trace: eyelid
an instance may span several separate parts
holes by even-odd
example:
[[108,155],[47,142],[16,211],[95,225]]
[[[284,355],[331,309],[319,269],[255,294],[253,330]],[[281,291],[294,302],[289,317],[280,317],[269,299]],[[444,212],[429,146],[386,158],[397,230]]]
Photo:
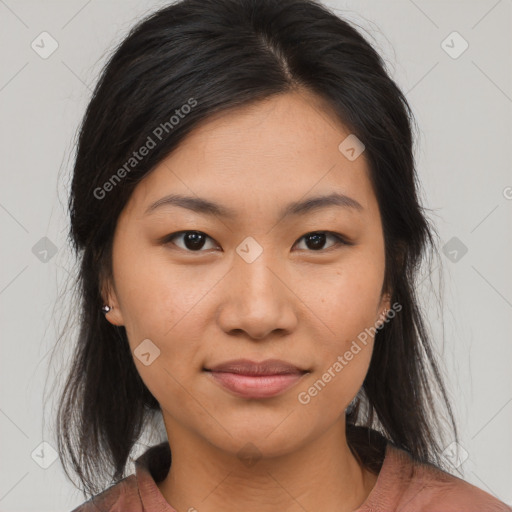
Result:
[[301,236],[294,245],[294,246],[300,241],[307,236],[313,234],[324,234],[332,237],[336,239],[336,243],[330,247],[324,249],[316,250],[318,251],[305,249],[303,250],[307,252],[313,254],[323,254],[328,252],[332,250],[335,250],[341,246],[352,246],[355,244],[349,240],[343,235],[336,232],[325,230],[313,230],[315,231],[310,231]]
[[[326,230],[313,230],[315,231],[310,231],[299,237],[294,244],[294,246],[308,235],[317,234],[322,234],[329,235],[336,239],[336,243],[332,246],[325,249],[313,250],[304,249],[304,251],[312,253],[325,253],[342,245],[351,246],[355,244],[345,237],[345,236],[335,232]],[[218,244],[216,240],[204,232],[197,230],[190,229],[188,230],[182,230],[166,235],[159,240],[159,243],[164,244],[174,243],[170,240],[184,234],[194,232],[202,235]],[[208,252],[202,249],[195,251],[193,251],[176,247],[180,250],[191,253],[195,253]]]
[[[183,230],[171,233],[161,238],[158,242],[165,245],[170,244],[177,245],[172,242],[172,239],[181,235],[188,233],[195,233],[203,235],[207,238],[214,241],[218,245],[217,241],[213,238],[202,231],[191,229]],[[191,253],[197,253],[206,252],[208,251],[202,250],[193,251],[181,248],[176,246],[178,250]]]

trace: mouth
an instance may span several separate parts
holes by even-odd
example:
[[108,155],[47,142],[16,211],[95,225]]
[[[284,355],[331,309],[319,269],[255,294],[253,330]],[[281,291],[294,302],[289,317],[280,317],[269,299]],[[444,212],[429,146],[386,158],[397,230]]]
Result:
[[273,359],[258,362],[242,359],[229,361],[209,368],[202,368],[215,383],[236,396],[246,398],[269,398],[282,394],[296,384],[306,375],[310,373],[310,371],[284,361]]

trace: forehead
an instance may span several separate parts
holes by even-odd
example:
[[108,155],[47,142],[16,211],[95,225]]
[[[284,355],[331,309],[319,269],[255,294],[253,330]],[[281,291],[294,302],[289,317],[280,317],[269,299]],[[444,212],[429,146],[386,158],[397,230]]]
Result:
[[154,202],[168,194],[177,193],[206,198],[229,207],[233,211],[249,210],[256,212],[268,209],[270,205],[280,206],[305,198],[337,192],[351,197],[370,210],[376,206],[364,153],[351,162],[337,147],[351,134],[317,97],[306,94],[286,93],[242,108],[221,113],[207,119],[192,131],[172,153],[160,163],[136,188],[130,201],[140,216]]

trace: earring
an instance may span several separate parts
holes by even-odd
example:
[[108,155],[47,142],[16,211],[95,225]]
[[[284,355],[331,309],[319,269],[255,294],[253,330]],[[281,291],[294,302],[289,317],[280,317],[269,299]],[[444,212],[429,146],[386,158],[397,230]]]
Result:
[[104,305],[102,308],[103,313],[106,314],[113,308],[107,305]]

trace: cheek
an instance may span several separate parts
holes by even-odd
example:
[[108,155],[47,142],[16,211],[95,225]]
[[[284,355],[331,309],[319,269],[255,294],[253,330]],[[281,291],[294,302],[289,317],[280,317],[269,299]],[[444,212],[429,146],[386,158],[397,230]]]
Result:
[[190,280],[183,269],[176,265],[172,266],[161,254],[134,252],[127,252],[125,258],[119,257],[114,268],[118,298],[122,298],[120,305],[123,312],[123,318],[130,347],[136,367],[142,379],[148,388],[158,401],[166,395],[181,396],[182,392],[178,383],[185,380],[190,369],[198,366],[200,332],[204,329],[197,305],[203,295],[204,280]]
[[376,323],[378,316],[377,310],[379,303],[384,267],[375,261],[375,256],[365,255],[362,251],[347,259],[335,269],[329,269],[328,275],[317,273],[314,279],[303,280],[304,292],[309,289],[307,304],[311,311],[312,318],[323,334],[315,336],[315,357],[319,364],[313,378],[308,380],[308,387],[302,386],[300,391],[306,391],[305,401],[311,400],[312,408],[320,407],[329,410],[329,403],[335,404],[335,409],[328,414],[339,414],[346,408],[361,386],[367,373],[372,354]]
[[297,391],[297,395],[294,398],[299,417],[307,418],[301,422],[308,424],[315,431],[323,431],[329,426],[340,420],[345,415],[345,411],[360,389],[367,373],[372,351],[372,343],[360,344],[359,348],[355,348],[349,343],[330,344],[329,351],[326,347],[321,359],[318,353],[318,361],[322,362]]
[[311,377],[297,392],[297,402],[306,415],[318,424],[330,423],[343,414],[345,410],[361,387],[367,372],[372,354],[373,344],[372,339],[364,343],[357,341],[349,343],[341,343],[331,346],[331,350],[324,354],[323,363]]
[[[131,324],[132,328],[127,334],[135,365],[140,376],[146,386],[156,399],[164,406],[170,406],[179,410],[188,410],[190,406],[190,396],[186,389],[190,387],[190,380],[194,373],[200,371],[201,361],[199,357],[201,353],[200,332],[205,329],[199,324],[200,320],[194,312],[183,312],[170,301],[162,302],[160,307],[153,307],[144,314],[144,307],[139,307],[137,320]],[[144,356],[147,352],[146,361],[150,361],[149,365],[145,365]]]
[[312,318],[324,325],[326,334],[325,341],[325,348],[327,352],[344,350],[345,344],[356,338],[368,328],[375,327],[379,313],[380,293],[384,275],[384,265],[373,256],[369,254],[369,250],[354,252],[334,267],[319,270],[313,275],[309,274],[309,278],[297,280],[301,287],[299,295],[307,298],[305,301],[311,312]]
[[144,337],[162,339],[166,333],[171,333],[175,325],[179,323],[195,305],[201,297],[201,280],[188,278],[185,267],[177,265],[171,265],[164,251],[152,249],[144,251],[120,251],[115,266],[115,274],[116,286],[119,292],[118,296],[127,332],[131,333],[133,338]]

